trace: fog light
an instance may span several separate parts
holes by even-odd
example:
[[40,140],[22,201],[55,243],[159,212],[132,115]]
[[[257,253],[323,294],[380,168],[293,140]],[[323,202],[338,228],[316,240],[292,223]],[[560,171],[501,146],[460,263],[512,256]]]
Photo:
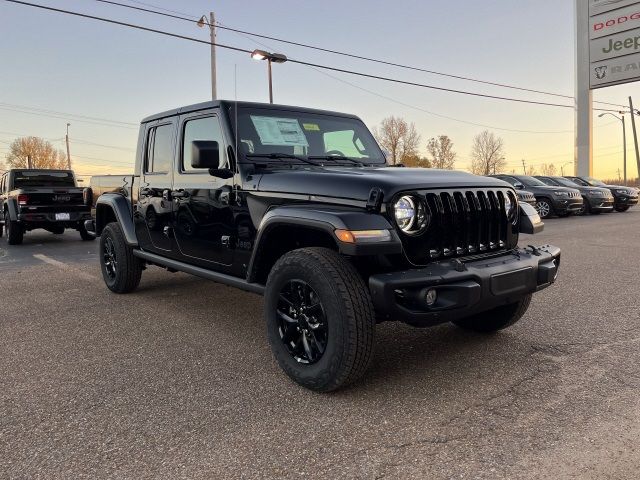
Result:
[[437,298],[437,293],[435,289],[428,289],[425,295],[425,300],[428,306],[432,306],[436,302]]

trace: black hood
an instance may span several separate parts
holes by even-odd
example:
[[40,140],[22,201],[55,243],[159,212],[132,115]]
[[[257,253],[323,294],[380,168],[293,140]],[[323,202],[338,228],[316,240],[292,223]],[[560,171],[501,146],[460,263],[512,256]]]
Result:
[[474,175],[465,172],[444,170],[418,168],[372,167],[363,168],[351,167],[310,167],[290,170],[277,169],[264,171],[256,190],[267,192],[301,194],[353,199],[366,201],[372,188],[382,188],[385,200],[402,191],[423,189],[478,188],[513,188],[502,180]]

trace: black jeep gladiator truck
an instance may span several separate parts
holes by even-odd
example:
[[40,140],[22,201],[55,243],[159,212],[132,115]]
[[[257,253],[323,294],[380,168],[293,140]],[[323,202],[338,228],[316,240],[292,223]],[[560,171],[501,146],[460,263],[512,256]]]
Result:
[[552,245],[518,248],[518,232],[537,233],[543,226],[533,206],[519,205],[514,189],[503,181],[459,172],[386,166],[385,156],[364,123],[357,116],[297,107],[238,102],[216,101],[184,107],[147,117],[141,123],[134,174],[127,177],[115,176],[110,187],[105,176],[98,179],[102,193],[95,203],[95,219],[86,227],[100,237],[99,261],[106,286],[115,293],[132,292],[138,285],[145,266],[154,265],[191,274],[264,295],[264,312],[269,342],[277,362],[294,381],[315,391],[330,391],[351,383],[364,373],[373,355],[375,323],[393,319],[421,327],[452,321],[461,328],[489,333],[513,325],[527,310],[533,293],[555,282],[560,264],[560,250]]
[[24,233],[36,229],[44,229],[55,234],[63,234],[66,228],[78,230],[82,239],[88,241],[94,240],[95,236],[88,233],[85,228],[85,221],[91,219],[91,200],[87,195],[88,189],[78,188],[73,170],[25,169],[11,169],[0,176],[0,206],[2,210],[0,221],[0,237],[2,233],[2,225],[9,245],[22,244]]

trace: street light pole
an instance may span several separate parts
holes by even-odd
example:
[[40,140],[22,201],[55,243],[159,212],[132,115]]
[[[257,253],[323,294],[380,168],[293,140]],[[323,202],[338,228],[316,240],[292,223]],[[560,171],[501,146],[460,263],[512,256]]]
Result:
[[617,119],[621,121],[622,125],[623,135],[623,162],[624,178],[625,186],[627,183],[627,162],[626,139],[626,127],[624,113],[625,112],[619,111],[620,117],[614,114],[609,112],[601,113],[598,117],[600,118],[606,115],[610,115]]
[[270,104],[273,104],[273,97],[272,76],[272,62],[270,58],[267,59],[268,67],[268,73],[269,93],[269,100]]
[[268,75],[269,97],[269,102],[273,104],[272,70],[272,63],[283,63],[287,61],[287,57],[285,55],[277,53],[270,53],[263,50],[254,50],[251,55],[252,58],[256,60],[267,60],[268,68]]
[[197,23],[199,27],[209,26],[210,32],[211,51],[210,55],[211,61],[211,84],[212,100],[217,100],[217,79],[216,56],[216,29],[215,16],[214,12],[210,12],[208,21],[205,15],[201,16]]
[[571,162],[567,162],[561,165],[561,176],[564,176],[564,166],[571,164],[574,164],[574,161],[569,161]]

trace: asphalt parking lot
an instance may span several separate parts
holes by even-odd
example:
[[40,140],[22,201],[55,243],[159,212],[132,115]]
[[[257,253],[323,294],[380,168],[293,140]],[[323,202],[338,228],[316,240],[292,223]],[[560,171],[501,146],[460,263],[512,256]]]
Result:
[[196,278],[152,268],[145,272],[138,292],[118,297],[104,287],[97,264],[97,243],[82,242],[75,231],[59,237],[45,232],[28,234],[22,247],[10,247],[0,238],[0,478],[430,478],[526,478],[637,479],[640,471],[640,293],[640,207],[626,213],[548,220],[545,232],[535,237],[522,236],[521,244],[554,243],[563,249],[562,269],[557,285],[538,294],[525,318],[512,328],[490,337],[460,331],[451,325],[422,330],[391,323],[378,326],[374,365],[362,381],[348,389],[329,395],[311,393],[291,383],[274,362],[265,338],[260,297]]

